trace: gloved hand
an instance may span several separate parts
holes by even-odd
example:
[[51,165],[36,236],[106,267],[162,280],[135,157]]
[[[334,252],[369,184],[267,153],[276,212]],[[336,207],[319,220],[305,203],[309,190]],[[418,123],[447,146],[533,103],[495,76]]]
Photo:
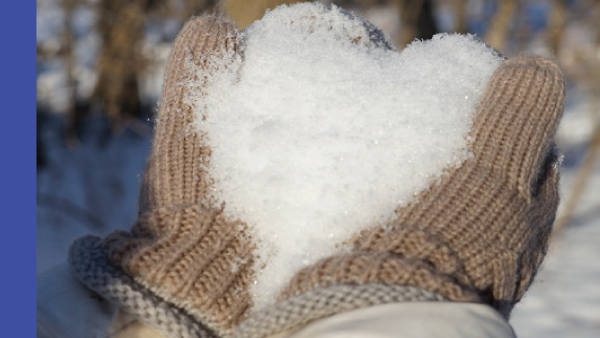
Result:
[[347,309],[389,302],[382,294],[398,294],[391,286],[411,286],[431,291],[449,301],[476,302],[492,306],[506,318],[530,285],[546,253],[559,200],[558,189],[558,155],[553,139],[563,108],[563,77],[558,67],[550,61],[537,57],[518,57],[503,62],[493,75],[481,100],[470,135],[472,140],[470,147],[474,155],[417,196],[413,202],[396,210],[396,218],[387,228],[377,227],[357,233],[352,242],[352,250],[323,259],[297,273],[279,298],[280,302],[270,311],[263,313],[260,320],[246,323],[248,332],[270,333],[297,326],[307,321]]
[[559,155],[554,143],[554,135],[564,108],[564,82],[562,73],[556,64],[543,58],[524,56],[506,60],[494,72],[478,105],[469,136],[472,156],[458,167],[449,169],[440,179],[418,194],[408,205],[396,208],[394,220],[384,227],[378,226],[358,232],[350,242],[352,249],[323,259],[297,273],[282,293],[276,306],[244,324],[244,330],[251,336],[261,336],[299,325],[310,320],[353,308],[393,301],[412,299],[411,289],[394,289],[398,286],[412,287],[433,292],[447,301],[486,303],[496,309],[506,318],[532,282],[546,252],[558,204]]
[[[117,231],[103,240],[92,236],[83,237],[74,242],[70,250],[69,260],[81,281],[126,311],[136,314],[141,321],[155,328],[168,337],[210,337],[226,335],[243,317],[251,303],[247,290],[253,279],[251,241],[245,233],[243,224],[226,220],[222,214],[222,209],[211,204],[208,195],[211,185],[206,176],[206,167],[210,160],[210,149],[203,144],[204,135],[193,131],[194,118],[190,101],[196,96],[201,96],[209,81],[208,74],[233,63],[239,56],[238,32],[233,24],[220,18],[208,16],[193,19],[185,25],[176,40],[167,65],[163,95],[156,121],[155,135],[151,155],[141,186],[139,219],[129,232]],[[234,273],[229,268],[234,261],[239,269]]]
[[[415,300],[473,302],[490,305],[507,319],[512,309],[530,285],[546,252],[558,204],[559,155],[554,143],[554,135],[563,111],[564,101],[564,78],[557,65],[543,58],[525,56],[506,60],[495,70],[480,98],[468,136],[471,156],[456,167],[449,168],[410,202],[397,208],[394,219],[383,226],[367,226],[347,241],[338,242],[338,252],[298,271],[280,294],[276,305],[256,314],[242,324],[238,331],[243,336],[261,337],[295,327],[315,319],[353,309],[385,303]],[[328,14],[322,14],[314,19],[314,26],[306,25],[311,33],[328,23]],[[292,25],[302,26],[303,18],[294,18]],[[384,48],[376,38],[372,42]],[[477,72],[479,68],[473,67],[470,71]]]
[[[289,329],[318,318],[353,309],[385,303],[417,300],[478,302],[491,305],[507,317],[530,284],[545,253],[558,201],[557,187],[558,175],[553,137],[563,109],[564,91],[562,74],[556,65],[544,58],[520,57],[503,62],[494,73],[481,99],[469,134],[472,157],[443,175],[408,204],[397,209],[395,219],[384,227],[367,225],[350,240],[340,243],[336,253],[300,270],[281,292],[277,303],[255,311],[250,289],[265,267],[257,263],[256,247],[260,245],[244,220],[233,220],[211,192],[216,187],[210,176],[211,150],[194,110],[202,110],[203,100],[213,83],[211,76],[222,72],[235,74],[243,63],[244,43],[233,24],[215,17],[201,17],[188,22],[176,40],[168,65],[152,152],[140,195],[140,218],[130,232],[117,232],[104,240],[86,236],[73,244],[69,259],[78,277],[89,287],[170,337],[263,336]],[[363,36],[346,36],[351,43],[390,48],[380,32],[363,20]],[[322,25],[332,18],[329,11],[319,7],[320,15],[293,21],[290,25],[311,31],[311,19]],[[340,20],[360,20],[350,15]]]

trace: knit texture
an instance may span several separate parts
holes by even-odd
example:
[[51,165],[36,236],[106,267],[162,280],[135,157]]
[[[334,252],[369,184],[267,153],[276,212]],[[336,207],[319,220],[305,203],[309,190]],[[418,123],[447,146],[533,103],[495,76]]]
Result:
[[259,312],[244,322],[235,330],[234,338],[260,338],[299,327],[311,321],[337,314],[366,307],[390,303],[418,301],[444,301],[443,297],[433,292],[414,287],[397,285],[367,284],[363,285],[336,285],[315,289],[278,303],[272,307]]
[[521,57],[505,61],[492,76],[480,103],[470,134],[472,157],[443,175],[441,181],[415,197],[414,202],[396,210],[396,219],[386,227],[364,230],[348,243],[353,249],[322,260],[298,272],[272,308],[249,315],[253,303],[248,290],[260,268],[255,266],[254,245],[243,222],[230,220],[210,197],[211,182],[208,175],[211,151],[202,140],[207,137],[195,128],[190,98],[200,98],[210,84],[210,75],[241,57],[239,35],[234,25],[217,17],[200,17],[187,23],[177,38],[167,66],[164,89],[151,156],[142,184],[139,219],[130,232],[118,231],[103,239],[84,237],[73,244],[69,256],[77,276],[89,287],[169,337],[260,337],[290,329],[322,317],[362,307],[390,302],[418,300],[448,300],[486,303],[497,309],[506,317],[530,284],[545,254],[558,202],[558,173],[553,138],[564,105],[564,86],[562,74],[554,63],[541,58]]
[[412,203],[396,210],[397,218],[388,227],[371,229],[355,235],[352,252],[327,258],[299,272],[281,295],[281,299],[286,299],[318,287],[340,283],[351,284],[381,283],[418,286],[438,293],[452,301],[477,301],[491,305],[507,318],[512,308],[521,298],[533,279],[546,251],[558,203],[558,158],[553,139],[564,106],[564,81],[560,69],[553,62],[537,57],[518,57],[504,62],[493,75],[479,104],[470,135],[470,148],[474,155],[459,168],[450,169],[442,178],[416,197]]
[[101,295],[108,301],[117,303],[122,310],[134,314],[138,320],[149,326],[154,328],[167,337],[194,338],[211,338],[218,337],[215,333],[184,310],[174,306],[136,282],[121,269],[113,265],[108,259],[100,238],[93,236],[85,236],[76,240],[70,248],[69,261],[74,270],[75,275],[89,288]]
[[[202,97],[211,80],[208,75],[226,68],[239,58],[237,29],[233,24],[220,18],[207,16],[193,19],[185,25],[176,40],[167,66],[163,95],[156,121],[156,130],[151,154],[141,187],[139,219],[130,232],[118,231],[108,236],[102,244],[109,262],[132,280],[124,282],[131,288],[147,290],[138,294],[150,294],[174,307],[174,313],[185,312],[204,327],[220,336],[225,335],[246,316],[251,304],[249,285],[254,279],[252,243],[242,222],[226,220],[221,208],[209,198],[210,181],[206,172],[210,159],[210,149],[201,141],[206,136],[196,131],[191,103],[194,98]],[[113,289],[103,289],[111,292],[103,294],[118,302],[123,308],[136,310],[139,306],[129,306],[133,300],[129,291],[115,294]],[[77,255],[85,255],[85,247],[75,244],[71,251],[72,261],[78,261]],[[148,323],[157,319],[144,310],[141,315]],[[79,276],[85,283],[90,272],[85,273],[85,268],[80,268]],[[162,320],[149,324],[160,329]],[[144,305],[154,304],[152,300],[144,299]]]
[[[112,264],[108,259],[100,238],[93,236],[85,236],[76,240],[70,248],[69,261],[77,277],[86,285],[109,301],[118,303],[122,310],[129,312],[145,324],[154,328],[167,337],[196,338],[220,337],[203,323],[196,320],[195,316],[169,302],[135,281],[121,269]],[[399,285],[365,284],[363,285],[335,285],[314,289],[278,303],[251,316],[232,332],[233,338],[258,338],[297,328],[311,321],[344,312],[377,305],[402,302],[445,301],[441,295],[421,288]]]

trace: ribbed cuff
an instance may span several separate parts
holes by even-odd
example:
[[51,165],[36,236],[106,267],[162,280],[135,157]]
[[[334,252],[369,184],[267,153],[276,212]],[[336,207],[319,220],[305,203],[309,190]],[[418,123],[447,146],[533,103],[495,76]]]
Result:
[[444,301],[445,299],[439,294],[416,287],[378,284],[352,285],[339,284],[315,289],[280,302],[273,306],[257,313],[241,324],[234,333],[234,338],[260,338],[293,329],[306,324],[314,320],[349,311],[382,304],[419,301]]
[[70,247],[68,260],[74,271],[77,278],[90,289],[98,293],[107,300],[116,304],[123,310],[133,314],[143,323],[156,329],[167,337],[190,338],[213,338],[218,336],[213,331],[204,325],[183,309],[181,309],[166,301],[131,278],[121,269],[111,264],[102,245],[102,240],[95,236],[85,236],[76,240]]

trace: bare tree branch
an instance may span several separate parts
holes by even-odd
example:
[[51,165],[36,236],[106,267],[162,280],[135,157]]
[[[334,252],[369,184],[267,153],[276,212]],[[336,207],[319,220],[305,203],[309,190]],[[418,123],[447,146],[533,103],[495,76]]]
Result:
[[456,22],[455,31],[463,34],[467,33],[467,4],[468,0],[455,0],[455,8]]
[[566,25],[567,0],[554,0],[553,8],[550,15],[549,24],[547,35],[548,41],[548,46],[555,55],[558,52],[563,35]]
[[62,40],[63,46],[63,51],[62,55],[65,65],[66,78],[67,82],[66,86],[68,91],[67,121],[65,130],[66,144],[72,147],[78,146],[78,141],[76,132],[81,119],[79,115],[81,112],[76,109],[77,95],[77,84],[74,73],[77,65],[74,49],[75,40],[73,32],[73,13],[78,0],[61,0],[61,5],[64,11],[64,27]]
[[439,32],[433,14],[433,3],[429,0],[396,0],[396,3],[400,12],[400,15],[402,26],[400,41],[398,41],[399,47],[404,47],[415,39],[429,39],[435,34]]
[[226,0],[225,3],[226,8],[225,9],[228,14],[234,21],[240,29],[244,29],[246,26],[262,17],[267,9],[272,9],[283,4],[291,4],[306,1],[304,0],[255,0],[251,1],[245,0]]
[[506,0],[504,1],[498,1],[498,8],[489,27],[485,37],[485,41],[498,50],[504,52],[508,39],[511,26],[511,23],[518,12],[519,8],[519,4],[518,0]]

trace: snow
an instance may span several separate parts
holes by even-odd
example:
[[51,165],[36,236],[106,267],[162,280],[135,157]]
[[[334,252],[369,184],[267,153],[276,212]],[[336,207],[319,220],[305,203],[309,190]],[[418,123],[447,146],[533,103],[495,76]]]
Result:
[[212,152],[208,175],[214,180],[214,199],[218,205],[225,204],[225,213],[232,220],[240,219],[248,224],[258,245],[259,270],[252,292],[257,309],[273,303],[280,291],[298,270],[344,249],[340,244],[349,240],[362,229],[385,225],[394,215],[394,211],[441,176],[446,168],[457,166],[470,155],[466,148],[468,133],[478,100],[489,78],[501,61],[500,56],[472,36],[440,34],[429,41],[416,41],[400,53],[388,48],[385,40],[368,41],[376,34],[366,22],[334,7],[330,9],[320,4],[306,3],[276,8],[243,32],[243,65],[237,64],[213,76],[207,96],[198,95],[202,101],[194,104],[199,132],[206,134]]

